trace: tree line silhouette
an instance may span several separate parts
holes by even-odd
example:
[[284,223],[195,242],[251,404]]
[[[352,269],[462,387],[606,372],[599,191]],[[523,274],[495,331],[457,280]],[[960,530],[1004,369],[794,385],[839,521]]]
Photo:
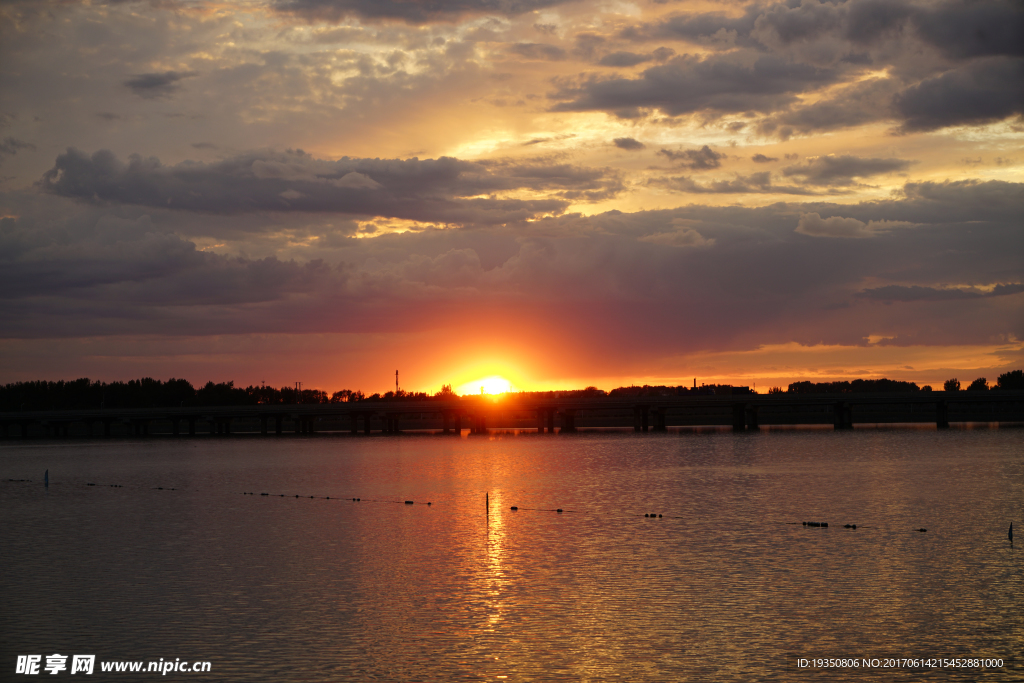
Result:
[[[390,391],[367,396],[360,390],[343,389],[329,394],[323,390],[264,386],[235,387],[233,381],[218,383],[209,382],[197,390],[188,380],[171,378],[165,382],[151,378],[109,383],[82,378],[72,381],[34,381],[10,383],[0,386],[0,411],[43,410],[69,410],[105,408],[195,407],[269,404],[276,405],[344,403],[363,401],[403,401],[453,398],[458,395],[447,385],[431,396],[425,392]],[[591,386],[584,389],[534,392],[519,392],[521,396],[535,398],[672,396],[692,394],[735,393],[751,393],[747,387],[729,387],[725,385],[705,385],[698,388],[643,385],[616,388],[608,392]],[[768,393],[871,393],[932,391],[930,386],[920,387],[912,382],[883,379],[867,380],[858,379],[851,381],[813,383],[808,381],[791,383],[786,391],[774,386]],[[989,387],[986,378],[978,378],[967,387],[967,391],[1024,390],[1024,371],[1018,369],[1000,375],[994,387]],[[944,383],[944,391],[960,391],[960,381],[951,378]]]

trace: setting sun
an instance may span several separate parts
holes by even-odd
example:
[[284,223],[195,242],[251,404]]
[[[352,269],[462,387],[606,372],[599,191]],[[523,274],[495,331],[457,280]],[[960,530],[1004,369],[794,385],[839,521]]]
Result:
[[514,391],[510,381],[500,376],[495,375],[483,378],[460,385],[456,390],[458,394],[463,395],[479,393],[490,394],[492,395],[506,393]]

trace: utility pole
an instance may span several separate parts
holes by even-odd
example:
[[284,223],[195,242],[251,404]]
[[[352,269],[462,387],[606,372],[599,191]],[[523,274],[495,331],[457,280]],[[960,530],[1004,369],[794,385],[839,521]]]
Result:
[[399,372],[400,371],[396,370],[395,374],[396,380],[395,389],[395,393],[397,397],[397,395],[399,391]]

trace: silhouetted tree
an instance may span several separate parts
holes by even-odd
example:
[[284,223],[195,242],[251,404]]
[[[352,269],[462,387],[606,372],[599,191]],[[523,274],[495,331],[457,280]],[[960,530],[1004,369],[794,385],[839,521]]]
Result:
[[768,395],[774,395],[783,394],[786,392],[780,387],[771,387],[768,391]]
[[1024,390],[1024,370],[1018,369],[1000,375],[997,380],[996,388],[1003,390]]
[[970,391],[988,391],[989,388],[987,383],[987,379],[983,377],[975,379],[968,387],[967,390]]
[[956,378],[945,380],[943,387],[945,391],[950,392],[955,391],[959,391],[961,387],[959,380]]

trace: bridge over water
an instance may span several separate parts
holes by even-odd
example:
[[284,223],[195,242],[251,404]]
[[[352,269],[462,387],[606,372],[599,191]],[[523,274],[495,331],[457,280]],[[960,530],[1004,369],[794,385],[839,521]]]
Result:
[[172,435],[185,436],[255,433],[269,435],[337,432],[394,434],[415,429],[459,434],[467,426],[472,434],[485,434],[490,429],[536,430],[541,433],[572,433],[585,428],[633,428],[636,432],[665,431],[672,426],[727,425],[735,431],[755,430],[762,426],[832,424],[836,430],[851,429],[856,424],[905,423],[930,423],[945,429],[951,422],[1024,423],[1024,391],[960,392],[867,394],[806,394],[540,398],[518,394],[418,400],[362,401],[350,403],[125,409],[91,409],[0,413],[0,438]]

